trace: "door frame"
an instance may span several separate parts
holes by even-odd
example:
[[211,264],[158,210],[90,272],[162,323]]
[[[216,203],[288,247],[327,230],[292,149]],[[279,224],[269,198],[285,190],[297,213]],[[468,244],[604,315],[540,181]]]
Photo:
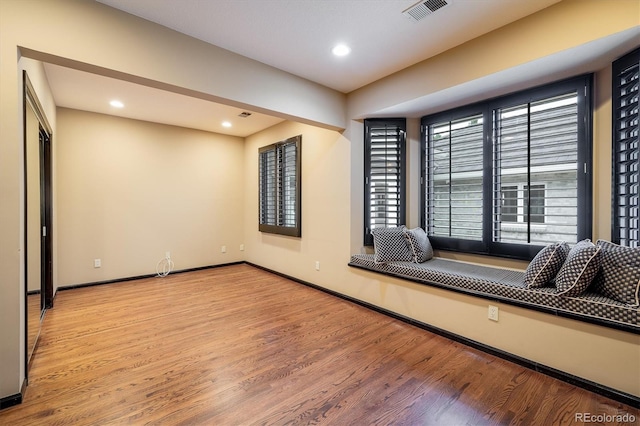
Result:
[[[40,188],[41,194],[39,207],[41,220],[40,230],[41,272],[40,282],[41,302],[40,310],[41,320],[46,310],[53,307],[53,202],[52,169],[52,129],[45,115],[44,111],[26,71],[23,70],[23,148],[25,204],[24,215],[24,252],[25,284],[24,289],[25,311],[27,307],[28,281],[28,235],[27,230],[28,222],[27,211],[29,207],[27,201],[26,193],[27,187],[27,108],[31,108],[35,114],[39,124],[39,140]],[[28,383],[29,360],[29,327],[26,314],[25,316],[25,378]],[[46,227],[46,234],[43,230],[42,226]]]

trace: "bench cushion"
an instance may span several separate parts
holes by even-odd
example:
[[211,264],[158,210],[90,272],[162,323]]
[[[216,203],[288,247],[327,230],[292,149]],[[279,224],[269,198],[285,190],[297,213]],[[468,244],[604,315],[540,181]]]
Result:
[[349,265],[388,275],[472,295],[506,302],[575,318],[588,320],[605,325],[622,326],[625,330],[640,331],[639,322],[639,309],[589,290],[576,297],[560,295],[558,290],[552,285],[538,288],[527,288],[524,282],[524,272],[478,265],[452,260],[437,258],[418,264],[406,261],[399,261],[376,265],[373,255],[367,254],[352,255]]

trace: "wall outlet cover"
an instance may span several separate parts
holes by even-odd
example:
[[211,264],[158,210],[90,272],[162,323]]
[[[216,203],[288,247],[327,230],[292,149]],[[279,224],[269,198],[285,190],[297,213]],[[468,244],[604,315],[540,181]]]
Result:
[[488,319],[489,319],[493,321],[498,321],[499,317],[499,309],[497,306],[489,305],[488,310]]

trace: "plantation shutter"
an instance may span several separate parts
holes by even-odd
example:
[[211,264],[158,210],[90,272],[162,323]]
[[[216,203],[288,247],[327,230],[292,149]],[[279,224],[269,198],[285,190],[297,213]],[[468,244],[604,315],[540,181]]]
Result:
[[572,243],[577,242],[578,192],[577,170],[578,166],[578,114],[577,93],[573,91],[568,93],[493,110],[494,130],[493,241],[543,245],[563,240]]
[[278,143],[260,148],[259,153],[259,231],[267,232],[299,237],[301,233],[301,196],[301,136],[297,136]]
[[613,178],[613,193],[612,240],[624,246],[635,247],[640,247],[639,224],[639,158],[639,88],[640,48],[613,63]]
[[483,114],[477,114],[453,120],[434,123],[428,126],[426,161],[427,184],[426,193],[427,232],[429,236],[481,241],[483,236]]
[[404,198],[405,176],[405,119],[396,119],[376,120],[365,120],[365,219],[365,245],[373,244],[371,233],[372,229],[383,227],[396,227],[405,223],[405,202]]
[[295,142],[288,142],[279,147],[278,152],[280,159],[281,171],[279,174],[283,179],[279,182],[280,186],[278,193],[282,194],[280,206],[282,212],[279,225],[282,226],[296,226],[296,220],[297,191],[296,182],[296,172],[297,146]]
[[260,195],[259,206],[260,210],[259,214],[260,220],[260,224],[276,225],[277,221],[277,211],[276,206],[277,200],[276,179],[277,175],[276,170],[276,153],[275,149],[271,149],[259,153],[259,175]]

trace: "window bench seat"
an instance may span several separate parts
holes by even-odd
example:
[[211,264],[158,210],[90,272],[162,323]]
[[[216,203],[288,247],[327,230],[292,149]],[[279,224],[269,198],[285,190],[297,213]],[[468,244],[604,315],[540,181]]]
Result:
[[545,312],[640,334],[640,308],[627,305],[599,294],[588,291],[578,297],[559,296],[555,287],[547,287],[528,289],[523,282],[524,272],[478,265],[452,260],[434,258],[422,263],[416,263],[404,261],[394,261],[386,263],[375,263],[373,254],[356,254],[351,256],[349,266],[436,287]]

